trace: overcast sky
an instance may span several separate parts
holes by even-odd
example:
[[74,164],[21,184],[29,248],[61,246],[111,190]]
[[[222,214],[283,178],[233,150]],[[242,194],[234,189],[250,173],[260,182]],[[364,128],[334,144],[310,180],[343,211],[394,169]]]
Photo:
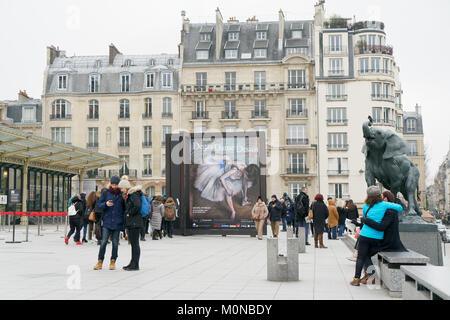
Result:
[[[275,1],[247,0],[194,0],[190,1],[176,0],[155,1],[133,0],[120,1],[116,0],[0,0],[0,100],[16,99],[19,89],[25,89],[31,97],[40,98],[46,59],[46,46],[54,45],[67,52],[67,56],[78,55],[108,55],[108,44],[113,43],[123,54],[177,53],[177,45],[180,40],[181,10],[185,10],[192,23],[215,22],[215,8],[219,7],[225,20],[233,16],[242,21],[255,15],[260,21],[278,21],[278,9],[283,9],[287,20],[313,19],[315,0],[279,0]],[[425,142],[430,158],[429,165],[431,176],[428,180],[429,184],[449,149],[450,139],[450,93],[449,84],[450,66],[448,33],[450,29],[450,0],[419,1],[415,0],[326,0],[326,11],[328,16],[335,14],[359,20],[380,20],[385,22],[388,44],[394,45],[394,56],[401,69],[401,81],[404,93],[403,104],[405,111],[413,110],[416,103],[421,104],[424,120]]]

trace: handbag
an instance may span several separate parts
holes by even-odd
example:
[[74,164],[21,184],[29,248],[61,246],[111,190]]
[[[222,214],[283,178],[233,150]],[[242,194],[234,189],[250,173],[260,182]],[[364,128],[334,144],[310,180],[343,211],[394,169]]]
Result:
[[95,219],[95,211],[91,211],[90,215],[89,216],[89,221],[93,222],[97,221]]

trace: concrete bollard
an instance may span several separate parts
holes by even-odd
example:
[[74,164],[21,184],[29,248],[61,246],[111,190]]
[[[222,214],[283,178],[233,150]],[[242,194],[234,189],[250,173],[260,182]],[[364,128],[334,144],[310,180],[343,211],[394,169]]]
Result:
[[298,253],[304,253],[306,252],[305,237],[305,228],[303,227],[299,227],[299,235],[297,241],[298,239]]
[[278,239],[274,238],[268,238],[267,241],[267,279],[270,281],[299,281],[298,246],[298,242],[296,238],[287,239],[287,257],[283,256],[279,256],[278,251]]

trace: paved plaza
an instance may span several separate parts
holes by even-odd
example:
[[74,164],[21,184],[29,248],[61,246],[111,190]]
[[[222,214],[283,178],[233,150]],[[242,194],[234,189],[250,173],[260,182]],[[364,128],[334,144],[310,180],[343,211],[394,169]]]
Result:
[[[306,247],[306,254],[299,254],[300,274],[300,282],[267,282],[266,243],[247,236],[198,236],[166,238],[162,240],[141,242],[141,270],[137,272],[126,272],[121,268],[128,263],[132,252],[126,240],[120,241],[117,269],[110,272],[107,263],[101,271],[94,271],[93,267],[96,262],[99,247],[93,242],[76,247],[72,239],[68,247],[64,243],[62,228],[57,232],[55,226],[46,226],[41,236],[37,236],[36,226],[31,226],[29,243],[5,244],[13,235],[6,230],[0,231],[0,299],[60,299],[64,300],[79,299],[154,299],[177,300],[234,300],[378,300],[391,299],[385,289],[371,289],[367,286],[353,287],[349,285],[354,273],[354,263],[346,259],[352,253],[342,240],[325,240],[329,249],[315,249],[311,246]],[[280,244],[280,254],[286,253],[286,233],[281,233]],[[25,240],[24,227],[18,227],[17,240]],[[79,289],[74,288],[74,277],[77,273],[79,269],[80,278]],[[110,259],[111,245],[108,245],[106,259]],[[445,265],[450,265],[448,254]]]

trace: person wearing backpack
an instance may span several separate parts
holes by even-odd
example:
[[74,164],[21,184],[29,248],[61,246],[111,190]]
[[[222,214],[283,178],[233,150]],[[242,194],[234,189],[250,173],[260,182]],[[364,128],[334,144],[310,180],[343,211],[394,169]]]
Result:
[[308,189],[305,187],[303,187],[299,195],[295,199],[295,217],[294,226],[296,237],[298,237],[298,228],[301,227],[305,228],[305,244],[310,245],[308,241],[309,231],[309,223],[307,223],[305,219],[308,215],[310,204],[308,193],[307,195]]
[[65,238],[65,244],[68,245],[70,237],[75,233],[74,240],[76,243],[76,245],[82,245],[82,242],[80,241],[81,223],[83,211],[83,205],[82,200],[80,195],[76,195],[72,200],[68,211],[70,228],[69,232]]
[[162,218],[164,215],[164,209],[163,200],[161,196],[159,195],[153,200],[152,205],[152,210],[151,223],[153,231],[152,241],[153,240],[158,240],[157,236],[158,237],[162,240],[161,227],[162,222]]
[[140,235],[140,240],[142,241],[146,241],[145,236],[148,232],[147,233],[148,227],[150,214],[151,210],[151,206],[150,201],[147,194],[143,193],[142,198],[141,196],[141,201],[143,204],[141,210],[141,214],[143,221],[143,227],[141,228]]
[[[139,239],[141,231],[144,227],[143,217],[141,216],[142,201],[141,199],[143,195],[142,188],[141,186],[137,186],[133,187],[129,184],[128,180],[122,180],[118,186],[126,185],[122,187],[128,190],[125,196],[125,226],[128,232],[128,240],[130,241],[132,254],[131,260],[128,265],[123,267],[124,270],[129,271],[135,271],[139,270],[140,248],[139,243]],[[123,188],[121,192],[125,191]],[[130,187],[132,188],[127,188],[125,187]]]
[[164,218],[166,222],[166,227],[167,233],[169,238],[172,238],[173,232],[173,224],[177,217],[177,211],[176,204],[173,198],[169,196],[164,204],[165,213],[164,214]]

